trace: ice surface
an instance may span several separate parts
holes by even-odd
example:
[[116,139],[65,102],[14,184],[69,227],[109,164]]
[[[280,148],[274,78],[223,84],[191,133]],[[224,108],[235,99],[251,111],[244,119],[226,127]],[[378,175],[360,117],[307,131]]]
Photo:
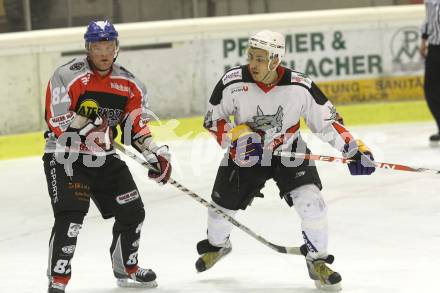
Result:
[[[343,276],[343,292],[373,293],[408,292],[438,292],[438,264],[440,260],[440,175],[384,170],[380,170],[368,177],[351,177],[345,166],[322,162],[318,166],[324,187],[323,193],[329,207],[330,240],[329,248],[336,258],[333,267]],[[146,205],[147,216],[142,233],[140,265],[154,269],[158,276],[159,287],[148,291],[168,293],[188,292],[267,293],[300,293],[317,292],[307,274],[303,257],[279,254],[261,244],[238,229],[234,229],[231,237],[233,252],[209,271],[200,274],[196,273],[194,264],[198,256],[195,247],[196,243],[205,237],[206,225],[206,208],[172,186],[161,187],[148,180],[145,171],[126,157]],[[47,245],[53,218],[42,166],[41,158],[34,157],[24,159],[0,161],[0,292],[46,292]],[[66,292],[102,293],[107,292],[141,291],[115,288],[108,251],[111,240],[112,220],[103,220],[92,203],[80,234],[76,252],[72,265],[74,274]],[[353,128],[353,132],[371,146],[378,161],[440,169],[440,149],[428,148],[427,137],[436,130],[432,122]],[[256,200],[246,212],[239,214],[237,219],[273,243],[290,246],[301,244],[300,224],[296,212],[279,199],[275,184],[271,180],[263,190],[265,198]],[[194,141],[173,141],[170,145],[173,153],[174,171],[173,177],[208,200],[221,154],[213,139],[202,137]],[[305,136],[314,153],[339,155],[306,132]]]

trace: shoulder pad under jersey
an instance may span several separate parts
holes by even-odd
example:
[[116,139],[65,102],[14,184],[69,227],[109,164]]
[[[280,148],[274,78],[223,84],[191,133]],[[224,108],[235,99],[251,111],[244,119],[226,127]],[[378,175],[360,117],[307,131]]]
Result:
[[309,77],[309,76],[303,73],[291,70],[291,83],[295,84],[299,84],[304,86],[308,88],[309,90],[312,86],[312,81]]
[[113,66],[112,76],[121,78],[126,79],[130,81],[136,85],[139,89],[141,91],[142,95],[146,95],[146,88],[144,84],[140,79],[136,78],[134,74],[133,74],[124,67],[117,63],[116,62]]
[[114,63],[113,68],[113,70],[112,75],[124,77],[128,79],[136,79],[136,77],[128,70],[124,67],[117,63]]
[[66,86],[69,84],[79,76],[81,76],[88,72],[91,72],[86,57],[78,57],[71,60],[67,63],[58,67],[53,76],[58,75],[59,79],[63,81],[63,82]]

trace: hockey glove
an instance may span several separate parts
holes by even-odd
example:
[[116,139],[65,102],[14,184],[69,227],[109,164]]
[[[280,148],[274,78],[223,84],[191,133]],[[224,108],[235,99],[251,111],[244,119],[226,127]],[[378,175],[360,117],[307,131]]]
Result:
[[229,157],[238,165],[243,167],[248,166],[252,166],[260,162],[262,158],[263,152],[263,148],[262,139],[260,135],[253,131],[245,124],[240,124],[232,129],[229,133],[231,144],[229,150]]
[[170,161],[171,155],[169,152],[167,144],[162,146],[153,148],[152,150],[147,149],[142,152],[142,154],[148,163],[153,166],[156,170],[150,169],[147,175],[158,183],[162,185],[167,183],[170,178],[171,174],[172,168]]
[[355,160],[356,161],[348,163],[348,167],[351,175],[370,175],[375,172],[375,168],[374,159],[372,154],[368,147],[360,140],[356,140],[355,144],[351,143],[345,145],[343,154],[348,158]]
[[93,146],[91,142],[92,141],[100,148],[103,150],[110,150],[112,146],[113,140],[113,133],[107,119],[102,117],[98,115],[93,115],[95,116],[91,119],[83,116],[77,115],[72,123],[71,122],[70,128],[76,131],[81,136],[83,143],[85,140],[85,147],[88,149],[93,150]]

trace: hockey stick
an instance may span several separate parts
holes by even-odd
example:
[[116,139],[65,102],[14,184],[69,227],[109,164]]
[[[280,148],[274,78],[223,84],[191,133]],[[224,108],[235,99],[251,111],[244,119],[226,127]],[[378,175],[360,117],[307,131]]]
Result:
[[[297,153],[293,152],[281,151],[275,151],[273,155],[284,157],[296,158],[300,159],[316,161],[321,161],[337,163],[346,164],[356,161],[352,159],[331,156],[327,156],[312,154]],[[425,168],[412,167],[404,165],[397,164],[391,163],[378,162],[374,162],[375,168],[389,169],[402,171],[419,172],[424,172],[434,174],[440,174],[440,170]]]
[[[168,183],[172,185],[187,195],[191,197],[206,207],[209,208],[217,214],[237,227],[263,244],[267,246],[280,253],[298,255],[302,255],[300,251],[300,247],[289,247],[277,245],[270,242],[261,236],[257,234],[250,229],[246,226],[242,224],[219,209],[211,203],[207,201],[175,180],[170,177]],[[155,168],[122,145],[115,142],[114,144],[115,148],[129,157],[133,159],[138,163],[144,167],[148,169],[153,169]]]

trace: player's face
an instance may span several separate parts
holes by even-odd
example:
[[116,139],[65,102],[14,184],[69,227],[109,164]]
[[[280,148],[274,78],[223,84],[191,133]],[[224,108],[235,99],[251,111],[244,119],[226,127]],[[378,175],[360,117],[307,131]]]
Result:
[[251,74],[254,80],[257,81],[261,82],[268,72],[268,62],[269,64],[268,54],[266,50],[255,48],[249,48],[248,53],[248,61],[250,69]]
[[114,57],[116,50],[116,45],[115,41],[103,41],[99,42],[91,43],[88,51],[89,57],[98,70],[104,71],[110,69],[113,62]]

